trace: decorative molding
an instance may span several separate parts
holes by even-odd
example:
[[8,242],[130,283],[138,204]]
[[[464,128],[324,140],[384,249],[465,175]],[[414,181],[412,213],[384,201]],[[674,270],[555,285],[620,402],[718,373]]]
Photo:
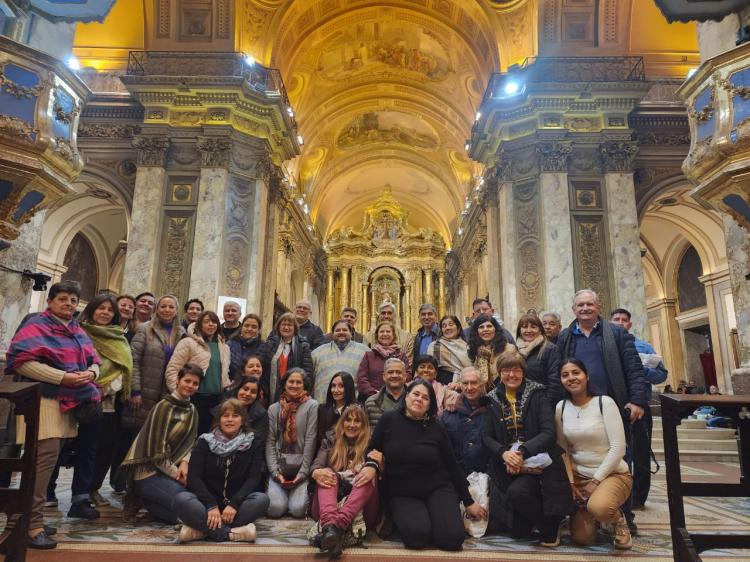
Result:
[[81,121],[78,128],[78,138],[98,138],[121,139],[132,139],[136,135],[141,133],[141,127],[137,124],[122,124],[100,123],[85,122]]
[[185,265],[187,256],[190,237],[190,218],[183,216],[170,216],[165,229],[166,231],[165,254],[162,259],[162,276],[160,294],[167,294],[182,295],[186,270]]
[[36,132],[32,125],[18,118],[0,113],[0,136],[5,137],[24,144],[30,144],[34,142]]
[[137,150],[137,164],[140,166],[155,166],[164,167],[166,162],[166,157],[170,142],[167,137],[159,136],[135,136],[131,145]]
[[633,140],[641,146],[682,147],[689,147],[691,140],[689,130],[684,132],[648,131],[635,131],[633,135]]
[[541,279],[543,278],[543,259],[541,253],[539,189],[536,182],[527,182],[513,186],[514,207],[514,227],[516,235],[516,262],[520,267],[517,297],[520,310],[526,310],[531,308],[538,309],[544,301]]
[[602,167],[605,172],[631,172],[638,152],[638,146],[636,142],[616,141],[602,143],[599,148]]
[[157,19],[157,23],[156,27],[157,31],[157,38],[163,38],[168,39],[171,34],[171,4],[170,0],[157,0],[157,8],[156,13]]
[[230,138],[202,137],[198,137],[196,145],[201,154],[201,167],[229,167],[232,145]]
[[2,90],[18,99],[31,99],[39,97],[46,89],[52,87],[52,81],[49,79],[43,80],[39,80],[36,85],[29,87],[21,85],[6,77],[2,68],[0,68],[0,90]]
[[568,161],[572,152],[572,145],[570,141],[552,142],[541,142],[536,145],[535,149],[538,159],[540,168],[542,172],[552,172],[559,173],[568,171]]
[[576,287],[590,288],[597,292],[603,305],[608,303],[608,285],[606,281],[607,272],[604,260],[604,243],[603,222],[599,219],[588,219],[584,217],[576,217],[575,226],[576,265],[575,269],[576,275]]
[[54,138],[55,150],[61,157],[72,164],[74,164],[79,160],[80,155],[76,148],[72,144],[69,140],[63,137],[58,136]]
[[227,232],[225,269],[223,278],[226,294],[232,296],[238,296],[242,294],[247,274],[248,260],[250,249],[250,241],[249,234],[251,217],[260,210],[253,209],[254,192],[255,188],[250,181],[235,177],[230,180],[228,196],[229,196],[229,205],[225,227]]

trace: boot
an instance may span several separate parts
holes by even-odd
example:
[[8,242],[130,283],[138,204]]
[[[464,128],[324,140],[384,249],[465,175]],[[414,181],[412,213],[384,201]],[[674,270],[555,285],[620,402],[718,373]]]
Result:
[[323,527],[321,531],[320,544],[320,552],[326,552],[331,553],[334,548],[335,548],[337,540],[337,527],[332,524],[328,524]]
[[344,547],[344,538],[347,531],[336,526],[334,527],[335,537],[335,543],[333,549],[329,551],[329,560],[333,560],[337,559],[342,555]]
[[624,515],[621,512],[619,518],[615,524],[614,531],[614,540],[613,540],[615,548],[624,550],[632,548],[632,540],[630,531]]

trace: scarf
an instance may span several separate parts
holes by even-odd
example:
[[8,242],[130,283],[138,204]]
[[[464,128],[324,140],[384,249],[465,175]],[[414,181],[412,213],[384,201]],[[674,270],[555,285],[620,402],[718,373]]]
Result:
[[547,340],[544,336],[540,334],[536,338],[529,342],[527,342],[521,339],[517,340],[516,345],[519,352],[524,358],[528,358],[534,351],[534,350],[538,348],[541,353],[543,347]]
[[523,419],[531,396],[537,390],[544,390],[545,386],[531,380],[525,379],[515,393],[515,407],[507,400],[505,386],[499,381],[496,388],[493,392],[491,398],[497,402],[500,407],[502,417],[502,421],[508,434],[513,440],[521,443],[525,442]]
[[211,452],[216,455],[223,458],[231,455],[237,452],[241,452],[249,449],[254,441],[254,433],[246,433],[241,431],[231,439],[226,437],[220,428],[216,427],[210,432],[202,434],[200,438],[206,441]]
[[291,398],[285,390],[279,399],[280,409],[279,425],[283,427],[283,444],[288,445],[292,445],[296,444],[297,438],[296,414],[300,405],[310,399],[308,395],[305,391],[297,398]]
[[475,361],[474,363],[475,367],[479,369],[483,381],[487,386],[488,391],[495,386],[490,366],[493,353],[491,344],[483,344],[478,347]]
[[[6,374],[10,374],[27,362],[36,361],[66,372],[86,371],[90,365],[101,363],[91,340],[74,318],[67,325],[55,318],[48,308],[46,311],[30,318],[15,334],[10,344],[6,357]],[[58,400],[61,412],[66,412],[85,402],[99,402],[101,398],[97,385],[91,382],[79,388],[71,388],[49,383],[41,382],[41,392],[43,397]]]
[[[270,394],[269,401],[273,403],[279,386],[283,388],[283,381],[286,375],[286,371],[290,366],[294,366],[292,361],[296,354],[298,338],[294,336],[289,344],[290,348],[288,355],[284,356],[285,343],[283,338],[279,337],[279,343],[271,360],[271,370],[269,378],[270,388]],[[285,368],[280,369],[281,365]]]
[[122,376],[122,390],[123,398],[128,399],[131,395],[132,356],[129,344],[121,328],[113,325],[102,326],[86,323],[81,323],[81,327],[85,330],[93,342],[94,346],[101,358],[100,374],[96,382],[99,388],[103,389],[118,378]]
[[155,467],[164,462],[173,462],[184,458],[193,447],[197,433],[198,417],[196,409],[189,399],[185,400],[177,398],[173,395],[167,395],[150,411],[142,428],[136,438],[120,468],[132,474],[135,468],[145,465]]
[[387,346],[377,343],[372,348],[373,350],[378,352],[383,358],[388,358],[397,354],[400,352],[400,347],[397,342]]
[[[458,373],[464,368],[472,365],[468,355],[468,346],[466,342],[460,338],[448,339],[441,337],[435,344],[435,349],[441,348],[439,355],[439,366],[446,368],[453,373]],[[443,353],[443,349],[448,352]]]

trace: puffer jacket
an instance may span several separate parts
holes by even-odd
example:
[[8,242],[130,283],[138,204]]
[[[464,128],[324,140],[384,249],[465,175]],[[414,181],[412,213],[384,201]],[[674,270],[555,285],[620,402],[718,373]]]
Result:
[[[262,355],[264,342],[258,337],[246,340],[237,335],[227,341],[231,354],[231,358],[229,372],[230,377],[233,381],[242,376],[242,370],[245,359],[251,355],[258,355],[261,359],[261,363],[264,363]],[[267,366],[263,364],[263,372],[266,372]]]
[[[132,383],[132,390],[135,395],[141,394],[142,402],[141,408],[135,409],[129,408],[126,404],[123,408],[121,422],[125,428],[136,430],[140,429],[145,421],[148,414],[155,404],[159,402],[167,391],[164,374],[166,360],[164,348],[167,341],[167,336],[160,324],[155,320],[156,324],[149,322],[139,325],[131,343],[131,348],[133,360]],[[184,334],[184,328],[176,324],[173,329],[178,330],[175,341],[179,340]]]
[[[179,341],[167,366],[165,376],[167,389],[171,392],[175,391],[179,370],[187,363],[193,363],[199,366],[204,372],[208,369],[211,357],[211,352],[207,343],[198,335],[192,334]],[[221,385],[222,389],[229,387],[231,383],[229,376],[230,354],[229,348],[223,340],[222,335],[217,335],[221,362]]]

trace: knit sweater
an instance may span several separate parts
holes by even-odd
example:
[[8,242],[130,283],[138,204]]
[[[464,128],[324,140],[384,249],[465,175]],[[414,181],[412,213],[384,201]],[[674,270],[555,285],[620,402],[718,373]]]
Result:
[[[568,400],[562,400],[556,405],[555,421],[558,444],[567,451],[572,461],[574,470],[583,476],[601,481],[612,473],[628,473],[628,467],[623,458],[626,448],[626,441],[621,414],[614,400],[607,396],[602,396],[602,408],[600,412],[599,398],[595,396],[581,409]],[[566,401],[565,407],[563,412],[563,405]]]
[[[317,425],[318,403],[313,399],[309,399],[300,405],[296,413],[296,419],[297,441],[296,446],[297,452],[303,454],[303,461],[298,474],[304,480],[309,476],[311,464],[316,452],[317,442]],[[279,461],[281,456],[282,436],[283,428],[279,426],[280,408],[280,403],[276,402],[270,406],[268,411],[269,423],[269,431],[265,450],[266,462],[269,474],[273,477],[279,472]]]
[[363,357],[370,350],[363,344],[352,341],[341,351],[335,342],[328,342],[316,348],[312,353],[314,384],[313,398],[320,403],[325,403],[328,386],[337,372],[347,372],[356,380],[357,372]]

